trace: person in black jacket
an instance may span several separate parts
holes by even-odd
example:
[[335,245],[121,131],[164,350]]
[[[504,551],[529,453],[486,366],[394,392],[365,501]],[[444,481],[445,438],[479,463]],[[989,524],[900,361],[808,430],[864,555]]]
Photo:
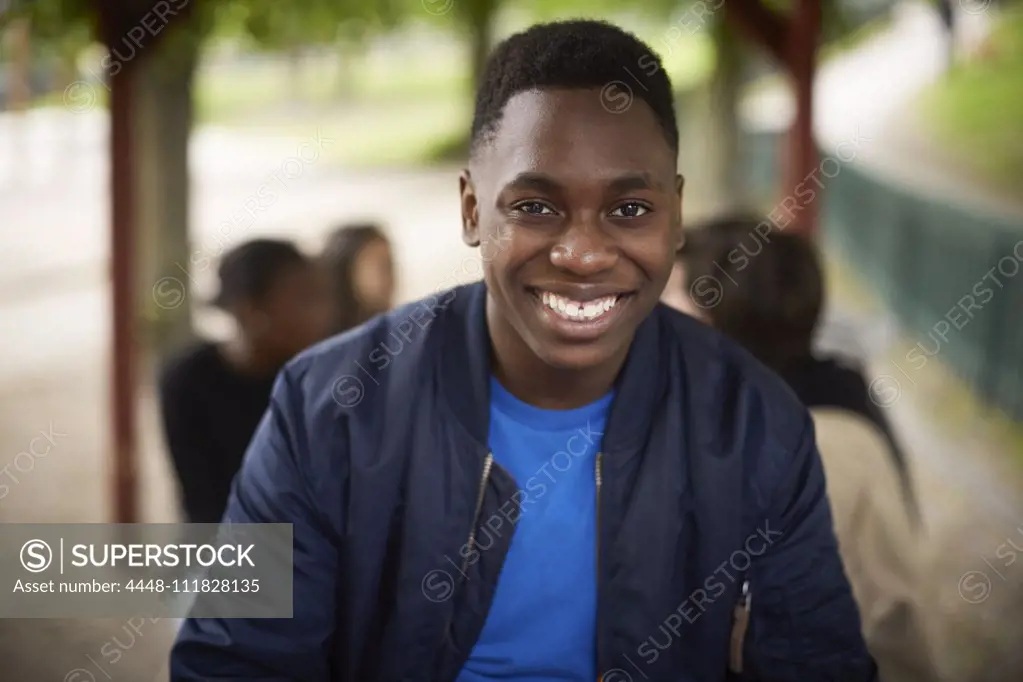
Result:
[[313,263],[289,242],[262,238],[239,245],[225,255],[219,267],[220,290],[213,302],[235,319],[235,334],[225,343],[201,341],[168,362],[162,370],[159,382],[160,405],[166,441],[179,482],[185,518],[192,523],[219,523],[226,506],[231,483],[241,464],[243,455],[268,405],[274,378],[284,363],[301,350],[325,337],[328,311],[323,281]]
[[177,682],[224,679],[354,682],[525,680],[843,682],[876,680],[876,666],[864,647],[858,612],[840,562],[810,416],[778,379],[722,335],[658,303],[681,239],[682,178],[677,174],[678,133],[670,81],[650,47],[615,26],[591,20],[537,25],[500,43],[486,64],[476,102],[468,166],[459,177],[463,241],[481,251],[485,281],[439,292],[304,352],[283,369],[228,504],[227,523],[290,523],[294,536],[293,570],[279,581],[294,603],[279,619],[188,618],[171,654],[171,678]]

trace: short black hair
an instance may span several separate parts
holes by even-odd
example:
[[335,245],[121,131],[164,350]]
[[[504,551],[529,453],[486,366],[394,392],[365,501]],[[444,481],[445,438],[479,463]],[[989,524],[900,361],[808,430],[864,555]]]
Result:
[[814,334],[822,312],[825,290],[821,261],[815,243],[803,235],[785,232],[770,221],[751,214],[726,216],[706,222],[687,232],[687,240],[677,255],[684,268],[686,293],[697,296],[696,288],[701,279],[713,278],[720,283],[720,299],[705,311],[714,326],[744,346],[763,363],[780,372],[811,353]]
[[293,267],[311,265],[311,261],[291,241],[274,239],[254,239],[238,245],[224,255],[218,267],[219,291],[212,303],[218,307],[227,310],[241,301],[258,301],[263,299],[283,272]]
[[470,150],[475,151],[482,142],[495,132],[507,102],[515,95],[524,91],[549,88],[583,89],[601,89],[601,98],[613,87],[643,100],[653,111],[672,150],[678,152],[679,141],[672,86],[659,58],[648,45],[623,29],[606,22],[594,20],[571,20],[535,25],[502,41],[490,55],[482,75],[476,98]]

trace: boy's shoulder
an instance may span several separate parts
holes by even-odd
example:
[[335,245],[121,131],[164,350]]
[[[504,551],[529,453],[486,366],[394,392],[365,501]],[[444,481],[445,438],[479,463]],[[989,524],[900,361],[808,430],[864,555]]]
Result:
[[361,325],[315,345],[300,354],[289,363],[285,370],[292,380],[301,383],[303,393],[330,394],[342,407],[351,408],[362,402],[368,393],[397,381],[407,380],[410,373],[429,363],[429,357],[437,352],[441,345],[438,339],[450,327],[463,324],[468,311],[468,303],[474,284],[435,293],[377,316]]
[[739,344],[712,327],[688,315],[660,304],[656,311],[670,338],[669,346],[675,356],[673,366],[678,367],[691,398],[719,429],[718,437],[732,439],[739,433],[750,435],[759,431],[765,441],[777,443],[787,450],[797,447],[809,421],[808,411],[786,382]]
[[781,378],[755,358],[750,352],[718,330],[691,316],[660,303],[655,311],[660,317],[663,327],[668,330],[672,351],[682,359],[686,367],[697,370],[701,368],[709,372],[721,373],[722,377],[747,385],[757,390],[772,392],[780,391],[798,404],[798,400]]

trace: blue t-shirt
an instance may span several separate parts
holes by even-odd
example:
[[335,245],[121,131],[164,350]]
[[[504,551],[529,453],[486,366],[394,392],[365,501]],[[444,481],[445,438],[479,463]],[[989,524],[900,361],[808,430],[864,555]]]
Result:
[[[457,682],[477,682],[487,680],[596,680],[596,492],[595,477],[596,459],[613,394],[580,408],[562,411],[542,410],[518,400],[492,379],[489,443],[497,464],[513,476],[523,494],[513,540],[501,572],[494,599],[481,635],[459,676]],[[480,544],[486,546],[490,539],[480,537]]]

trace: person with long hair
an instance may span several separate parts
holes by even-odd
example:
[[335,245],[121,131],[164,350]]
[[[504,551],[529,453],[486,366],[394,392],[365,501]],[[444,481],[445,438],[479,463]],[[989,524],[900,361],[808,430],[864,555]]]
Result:
[[825,296],[822,266],[815,244],[804,236],[784,232],[753,214],[728,216],[688,230],[685,244],[679,251],[675,274],[661,300],[725,333],[785,380],[812,414],[818,449],[822,459],[839,547],[862,617],[864,636],[885,682],[933,682],[938,679],[934,630],[925,616],[926,596],[917,507],[908,463],[883,413],[871,399],[865,377],[840,359],[819,356],[812,347]]
[[396,285],[392,249],[389,241],[381,228],[374,223],[357,223],[338,227],[329,236],[322,253],[321,259],[326,269],[333,305],[332,323],[331,327],[332,333],[337,334],[362,324],[376,315],[391,310]]

